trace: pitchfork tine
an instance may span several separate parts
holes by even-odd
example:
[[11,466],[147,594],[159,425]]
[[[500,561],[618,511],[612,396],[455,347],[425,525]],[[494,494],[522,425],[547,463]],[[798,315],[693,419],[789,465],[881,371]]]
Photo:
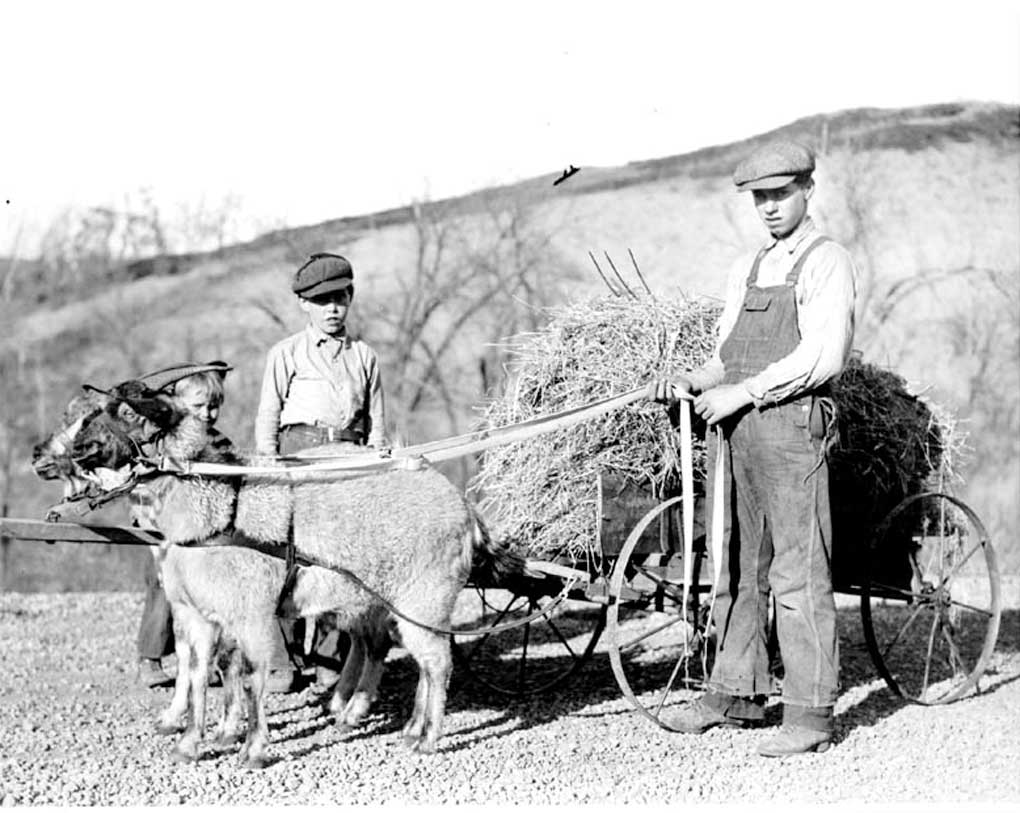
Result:
[[621,294],[615,289],[598,264],[592,252],[588,251],[589,255],[599,274],[603,281],[614,296],[620,296]]
[[628,253],[630,257],[635,271],[644,288],[651,298],[654,300],[655,298],[646,281],[640,271],[637,264],[632,251],[628,248]]
[[629,295],[632,299],[637,300],[638,298],[626,283],[616,268],[607,251],[603,251],[614,273]]

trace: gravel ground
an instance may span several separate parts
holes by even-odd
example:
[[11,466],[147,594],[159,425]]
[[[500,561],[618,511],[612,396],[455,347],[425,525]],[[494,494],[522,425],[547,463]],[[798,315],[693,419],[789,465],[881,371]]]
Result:
[[[459,669],[453,676],[441,752],[427,757],[404,749],[399,731],[409,712],[416,671],[400,649],[391,653],[378,704],[363,729],[341,734],[308,691],[270,698],[271,751],[277,761],[262,772],[246,771],[237,764],[236,750],[207,746],[199,763],[182,767],[167,760],[172,740],[154,734],[154,720],[170,699],[170,690],[147,690],[134,685],[134,634],[142,603],[135,593],[5,595],[0,603],[0,805],[220,805],[418,802],[431,804],[464,803],[769,802],[925,802],[1020,803],[1020,622],[1014,609],[1005,614],[998,649],[979,694],[948,706],[924,707],[897,700],[876,677],[862,645],[855,609],[840,609],[844,693],[838,702],[836,744],[827,753],[782,760],[761,759],[753,748],[769,731],[711,731],[699,737],[667,733],[636,715],[620,693],[604,654],[599,654],[569,686],[533,700],[510,703],[470,682]],[[212,689],[212,716],[218,713],[221,689]],[[768,721],[777,723],[779,710],[772,701]]]

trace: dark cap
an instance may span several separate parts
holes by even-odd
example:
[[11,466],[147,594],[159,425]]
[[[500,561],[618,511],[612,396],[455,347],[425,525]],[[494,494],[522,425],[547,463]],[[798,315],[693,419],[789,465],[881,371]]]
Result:
[[739,191],[782,188],[799,176],[809,175],[815,170],[815,161],[813,153],[801,144],[789,141],[780,141],[770,143],[758,149],[736,167],[733,174],[733,180]]
[[292,285],[293,292],[304,298],[310,298],[345,289],[353,285],[353,268],[347,259],[339,255],[324,253],[311,254],[308,261],[297,270]]

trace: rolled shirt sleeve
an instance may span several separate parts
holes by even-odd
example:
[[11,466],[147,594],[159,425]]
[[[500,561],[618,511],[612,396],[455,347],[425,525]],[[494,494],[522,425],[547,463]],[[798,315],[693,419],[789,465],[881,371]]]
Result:
[[[796,283],[797,311],[800,341],[793,351],[743,382],[755,405],[759,407],[779,402],[815,388],[838,375],[845,366],[853,341],[856,288],[856,269],[846,249],[833,241],[817,246],[808,258]],[[748,279],[754,260],[754,255],[740,259],[731,269],[727,279],[724,306],[718,322],[718,337],[713,354],[704,365],[687,376],[695,392],[702,392],[723,383],[724,367],[719,354],[720,348],[734,326],[743,305]],[[773,278],[760,277],[758,284],[764,286],[781,284],[795,259],[791,255],[775,268]],[[782,251],[781,243],[772,245],[771,251]],[[816,233],[809,229],[807,235]]]

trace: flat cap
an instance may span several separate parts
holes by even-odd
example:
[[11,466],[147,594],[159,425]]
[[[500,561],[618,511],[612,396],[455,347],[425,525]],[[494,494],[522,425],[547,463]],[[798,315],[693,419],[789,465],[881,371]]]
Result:
[[733,174],[733,180],[739,191],[781,188],[799,176],[809,174],[815,170],[815,160],[812,151],[798,143],[789,141],[776,141],[768,144],[758,149],[736,167]]
[[311,254],[309,259],[296,271],[292,286],[293,291],[305,299],[345,289],[353,284],[353,268],[347,259],[339,255],[324,253]]

